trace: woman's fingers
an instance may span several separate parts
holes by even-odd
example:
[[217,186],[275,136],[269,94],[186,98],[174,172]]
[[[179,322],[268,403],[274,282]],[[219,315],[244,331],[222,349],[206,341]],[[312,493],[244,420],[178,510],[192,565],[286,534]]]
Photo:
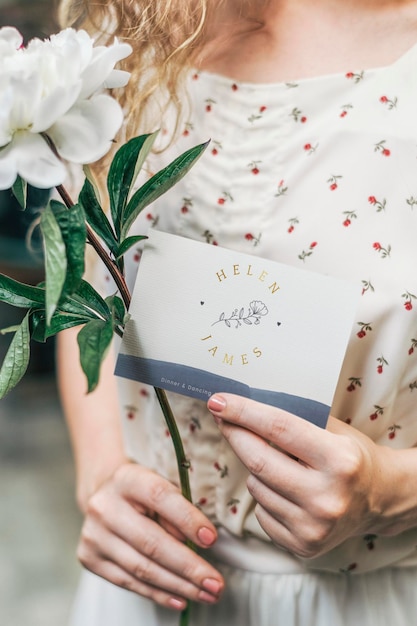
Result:
[[327,454],[332,450],[334,443],[332,434],[305,420],[286,411],[232,394],[223,393],[212,396],[208,402],[209,410],[224,422],[219,424],[224,436],[228,437],[227,423],[247,429],[257,434],[262,438],[312,467],[320,467],[326,462]]
[[146,468],[132,464],[121,467],[117,472],[116,483],[122,497],[143,507],[147,511],[156,514],[178,529],[181,534],[201,547],[206,548],[212,545],[217,537],[216,528],[201,511],[183,497],[175,486],[152,471]]
[[101,560],[93,571],[97,575],[118,586],[152,600],[162,606],[176,610],[183,610],[187,602],[183,597],[172,595],[162,590],[153,587],[136,579],[118,565],[112,561]]
[[221,420],[219,427],[223,435],[250,473],[272,489],[274,493],[283,495],[285,499],[301,505],[304,499],[304,492],[311,480],[314,470],[302,464],[281,450],[276,448],[252,430],[249,430],[240,424],[236,426],[230,422]]
[[[129,588],[166,606],[174,606],[179,598],[210,603],[217,601],[224,585],[223,579],[214,567],[184,544],[185,536],[203,547],[211,545],[216,540],[216,532],[211,522],[179,493],[178,489],[163,478],[140,466],[128,464],[118,470],[112,479],[101,488],[89,501],[78,550],[79,559],[85,567],[117,584],[123,574],[123,586]],[[165,529],[158,521],[163,516]],[[113,573],[113,578],[109,578],[109,572]]]
[[[161,565],[156,558],[151,558],[131,544],[110,531],[90,522],[83,531],[83,537],[78,550],[78,555],[80,560],[86,568],[106,578],[104,571],[110,571],[116,572],[115,566],[119,574],[116,579],[110,579],[114,583],[120,585],[120,575],[124,575],[122,586],[152,598],[166,606],[172,597],[212,603],[218,601],[218,594],[210,593],[203,585],[208,584],[212,590],[214,585],[207,582],[207,578],[202,580],[202,586],[193,580],[193,565],[188,566],[188,572],[177,562],[173,568],[174,557],[167,563],[163,558]],[[177,551],[167,542],[173,553]],[[191,552],[187,547],[183,552]],[[149,521],[157,527],[157,523]],[[185,574],[191,575],[190,580]],[[196,571],[196,581],[199,577]],[[109,568],[112,563],[115,567]],[[159,534],[156,529],[155,535]],[[138,520],[142,525],[142,520]]]

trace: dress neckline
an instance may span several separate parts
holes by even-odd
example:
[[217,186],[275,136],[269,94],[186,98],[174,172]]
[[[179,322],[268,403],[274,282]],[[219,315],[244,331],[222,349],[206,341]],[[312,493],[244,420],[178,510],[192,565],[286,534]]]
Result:
[[344,71],[336,72],[286,81],[268,82],[261,82],[241,81],[231,76],[202,69],[193,69],[190,76],[195,76],[203,77],[212,82],[229,87],[232,83],[238,85],[240,89],[244,89],[248,91],[277,90],[301,85],[316,84],[323,82],[338,80],[345,78],[352,78],[361,74],[372,75],[376,75],[388,71],[393,70],[408,62],[409,58],[412,58],[417,55],[417,41],[394,61],[386,65],[369,68],[353,69],[349,68]]

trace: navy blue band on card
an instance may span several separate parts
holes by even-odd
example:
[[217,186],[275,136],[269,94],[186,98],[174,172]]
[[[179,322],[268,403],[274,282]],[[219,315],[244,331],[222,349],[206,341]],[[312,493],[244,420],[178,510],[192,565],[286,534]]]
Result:
[[325,428],[330,411],[330,407],[315,400],[273,391],[251,388],[247,385],[226,377],[221,376],[196,368],[190,367],[185,365],[127,355],[120,353],[116,362],[115,374],[125,378],[205,401],[214,393],[223,392],[232,393],[280,408],[303,418],[320,427]]

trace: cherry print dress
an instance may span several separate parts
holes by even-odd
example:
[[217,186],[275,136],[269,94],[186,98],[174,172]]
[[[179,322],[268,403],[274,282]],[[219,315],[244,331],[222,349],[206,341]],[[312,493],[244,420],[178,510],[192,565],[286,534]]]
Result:
[[[378,444],[403,448],[417,445],[417,46],[389,67],[363,71],[348,68],[345,73],[280,84],[247,84],[201,71],[189,76],[190,111],[182,122],[179,138],[165,151],[149,160],[149,170],[152,174],[189,147],[210,139],[210,145],[196,166],[175,188],[149,208],[135,226],[138,233],[154,228],[314,271],[350,279],[358,284],[362,296],[333,403],[331,414],[365,433]],[[254,503],[246,489],[246,471],[221,437],[203,402],[169,394],[190,460],[193,500],[220,528],[220,539],[211,557],[226,574],[227,590],[219,606],[195,608],[193,624],[223,626],[230,622],[246,626],[305,626],[393,624],[407,626],[417,615],[417,529],[395,537],[366,536],[353,538],[318,559],[301,560],[274,547],[255,519]],[[122,419],[128,455],[178,481],[173,447],[150,388],[121,379]],[[87,573],[78,597],[73,626],[146,624],[151,626],[176,624],[178,617]],[[142,250],[135,249],[127,262],[129,279],[132,284]],[[168,123],[161,133],[161,140],[166,142],[170,132]]]

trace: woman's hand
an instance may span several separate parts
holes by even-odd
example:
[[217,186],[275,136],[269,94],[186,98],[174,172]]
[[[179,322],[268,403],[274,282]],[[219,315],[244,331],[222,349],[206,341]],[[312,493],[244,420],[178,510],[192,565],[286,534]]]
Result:
[[187,539],[205,549],[216,541],[216,530],[203,513],[184,498],[176,487],[168,481],[142,466],[126,463],[117,469],[113,476],[89,499],[77,555],[85,567],[115,584],[152,599],[160,605],[179,610],[185,609],[187,599],[214,604],[218,600],[224,584],[221,575],[208,563],[184,544]]
[[329,419],[328,428],[324,430],[296,416],[276,408],[230,394],[222,394],[210,397],[208,406],[216,420],[222,433],[250,473],[247,485],[249,491],[257,503],[255,511],[260,525],[276,544],[301,557],[310,558],[323,554],[350,537],[368,533],[393,535],[417,524],[417,499],[414,476],[417,468],[417,450],[394,450],[380,446],[353,428],[333,418]]

